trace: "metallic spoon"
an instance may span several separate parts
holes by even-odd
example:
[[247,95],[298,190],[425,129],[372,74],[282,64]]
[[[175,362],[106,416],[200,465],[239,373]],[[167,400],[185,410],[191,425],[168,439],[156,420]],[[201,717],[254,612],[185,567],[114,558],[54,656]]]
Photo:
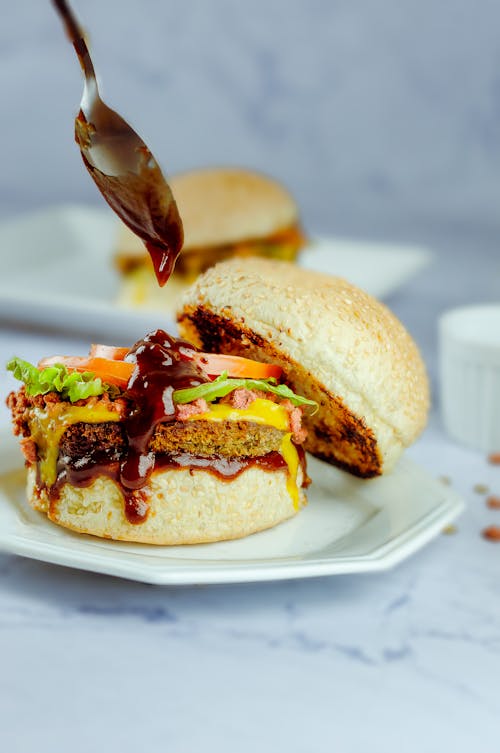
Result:
[[151,256],[159,284],[164,285],[172,272],[183,242],[183,228],[175,200],[157,162],[144,142],[124,119],[104,103],[100,97],[94,68],[82,30],[66,0],[53,0],[54,5],[62,19],[68,36],[74,47],[84,73],[84,88],[79,112],[75,120],[75,138],[87,169],[108,203],[128,227],[143,240]]

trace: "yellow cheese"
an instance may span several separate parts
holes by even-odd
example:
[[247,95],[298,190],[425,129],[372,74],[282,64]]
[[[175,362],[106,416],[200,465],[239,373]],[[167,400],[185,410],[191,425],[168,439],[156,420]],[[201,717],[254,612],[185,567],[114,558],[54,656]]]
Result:
[[69,426],[79,422],[90,423],[100,423],[118,421],[120,417],[118,413],[101,407],[75,406],[69,406],[65,403],[56,403],[46,410],[34,409],[30,423],[30,431],[38,449],[40,475],[43,484],[50,486],[55,483],[57,474],[57,462],[59,451],[59,443],[62,436]]
[[299,509],[299,492],[297,484],[297,476],[299,464],[298,452],[291,440],[292,435],[289,431],[289,416],[287,410],[282,406],[269,400],[258,398],[246,409],[237,409],[228,405],[210,404],[208,411],[191,416],[186,420],[200,420],[220,422],[225,421],[247,421],[270,426],[282,431],[287,432],[282,439],[279,451],[286,463],[288,469],[287,488],[294,504],[295,509]]
[[299,510],[299,492],[297,482],[297,476],[299,464],[299,459],[297,450],[291,439],[291,433],[287,433],[283,438],[281,443],[280,452],[288,467],[287,485],[287,489],[292,499],[295,509]]
[[248,421],[264,425],[272,426],[281,431],[289,431],[289,418],[288,413],[284,407],[269,400],[258,398],[251,403],[248,408],[243,409],[239,409],[223,404],[209,404],[209,411],[191,416],[186,420],[203,420],[219,422],[226,421]]

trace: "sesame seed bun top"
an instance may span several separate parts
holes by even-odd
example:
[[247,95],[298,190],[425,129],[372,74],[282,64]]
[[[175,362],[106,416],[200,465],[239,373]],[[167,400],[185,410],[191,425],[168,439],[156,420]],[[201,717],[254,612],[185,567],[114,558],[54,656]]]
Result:
[[306,270],[285,262],[254,258],[228,260],[206,271],[185,294],[178,315],[179,328],[182,334],[204,350],[232,353],[279,364],[283,367],[286,381],[297,391],[321,404],[318,413],[308,419],[309,436],[305,447],[311,452],[360,476],[375,476],[391,468],[405,447],[414,441],[426,423],[429,401],[429,390],[426,370],[415,342],[398,319],[379,301],[342,279]]

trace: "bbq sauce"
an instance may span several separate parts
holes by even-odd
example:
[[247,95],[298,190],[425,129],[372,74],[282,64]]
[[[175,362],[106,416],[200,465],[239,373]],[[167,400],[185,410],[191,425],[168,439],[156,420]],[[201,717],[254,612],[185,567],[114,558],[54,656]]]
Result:
[[121,466],[120,475],[120,482],[123,488],[131,491],[143,487],[155,467],[155,454],[148,449],[149,443],[156,427],[160,423],[175,421],[175,405],[172,397],[175,390],[194,387],[209,381],[208,377],[192,359],[196,349],[186,341],[173,338],[163,330],[159,329],[147,335],[135,344],[127,358],[136,365],[124,396],[131,401],[134,407],[123,423],[128,442],[128,454]]
[[138,174],[131,171],[126,174],[112,175],[99,168],[92,159],[92,150],[97,146],[94,125],[87,120],[85,115],[81,109],[75,121],[75,139],[79,145],[84,164],[106,201],[120,218],[144,243],[150,255],[159,285],[163,286],[170,277],[183,245],[183,227],[174,197],[149,149],[145,145],[142,150]]

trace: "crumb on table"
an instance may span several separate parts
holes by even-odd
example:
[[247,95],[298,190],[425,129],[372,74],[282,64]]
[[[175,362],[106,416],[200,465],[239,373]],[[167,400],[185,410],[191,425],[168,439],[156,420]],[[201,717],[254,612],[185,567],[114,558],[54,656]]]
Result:
[[480,483],[478,483],[474,485],[473,490],[475,493],[480,494],[486,494],[489,492],[489,488],[486,484]]
[[482,531],[482,537],[490,541],[500,542],[500,527],[493,525],[486,528]]

